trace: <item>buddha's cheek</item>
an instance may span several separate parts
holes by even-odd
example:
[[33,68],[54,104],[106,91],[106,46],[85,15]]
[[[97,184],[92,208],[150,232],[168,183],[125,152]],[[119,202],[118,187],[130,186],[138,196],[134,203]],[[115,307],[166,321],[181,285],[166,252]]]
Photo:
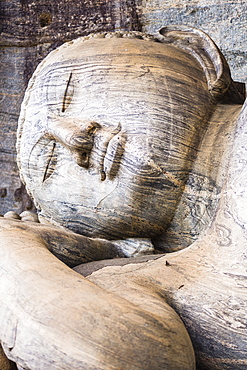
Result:
[[183,183],[176,179],[175,175],[162,173],[160,168],[149,160],[147,164],[134,162],[132,156],[132,162],[125,166],[123,161],[118,177],[113,180],[106,179],[101,182],[99,174],[79,169],[72,163],[60,168],[61,172],[54,173],[39,190],[37,195],[41,204],[41,215],[52,222],[66,227],[78,233],[93,237],[99,237],[111,239],[134,237],[151,237],[164,232],[172,218],[183,189]]

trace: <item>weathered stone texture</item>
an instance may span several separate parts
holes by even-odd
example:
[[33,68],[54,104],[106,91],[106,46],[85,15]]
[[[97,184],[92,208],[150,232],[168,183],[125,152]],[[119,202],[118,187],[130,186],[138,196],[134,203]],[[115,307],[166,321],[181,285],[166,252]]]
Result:
[[[19,162],[23,178],[41,209],[41,222],[21,222],[34,219],[27,211],[19,215],[11,212],[0,219],[0,276],[0,339],[6,355],[18,364],[18,370],[107,369],[111,368],[152,370],[167,369],[195,370],[194,348],[198,370],[240,370],[247,366],[246,342],[246,206],[246,111],[238,100],[238,86],[231,81],[227,65],[215,46],[201,31],[180,26],[161,28],[159,43],[140,33],[125,35],[121,34],[82,38],[66,44],[50,54],[36,71],[27,91],[22,110],[18,135]],[[117,238],[151,236],[155,247],[161,251],[165,241],[170,248],[170,241],[161,237],[158,222],[172,225],[171,238],[179,236],[178,245],[190,233],[201,235],[189,248],[138,264],[114,265],[101,269],[84,279],[63,263],[73,267],[76,263],[123,256]],[[14,96],[19,97],[9,72],[9,83],[13,104],[6,97],[6,109],[16,117]],[[22,197],[22,187],[14,191],[16,200],[30,206]],[[80,235],[48,223],[50,218],[56,224],[84,234]],[[3,126],[7,145],[13,131]],[[35,45],[16,49],[29,53]],[[1,187],[1,198],[7,197],[7,187]],[[24,86],[25,74],[21,74],[19,84]],[[219,201],[213,215],[215,200]],[[50,19],[46,14],[42,23]],[[101,238],[87,238],[85,234]],[[15,65],[12,61],[13,77]]]

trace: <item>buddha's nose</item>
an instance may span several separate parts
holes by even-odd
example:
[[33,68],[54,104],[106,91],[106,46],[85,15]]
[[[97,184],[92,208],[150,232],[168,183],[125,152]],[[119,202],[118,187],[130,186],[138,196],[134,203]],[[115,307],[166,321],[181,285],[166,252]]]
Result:
[[89,168],[89,162],[90,154],[92,150],[94,143],[94,136],[96,132],[101,126],[96,122],[82,122],[78,119],[67,117],[53,117],[48,120],[48,134],[53,138],[61,143],[65,147],[69,149],[74,159],[78,165],[85,168]]

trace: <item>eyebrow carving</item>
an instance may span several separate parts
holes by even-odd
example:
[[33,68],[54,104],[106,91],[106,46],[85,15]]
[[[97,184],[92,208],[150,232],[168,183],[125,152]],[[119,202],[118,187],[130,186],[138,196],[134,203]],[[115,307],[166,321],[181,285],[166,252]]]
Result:
[[68,80],[67,83],[63,99],[62,106],[62,112],[65,112],[66,109],[70,102],[69,99],[70,98],[66,95],[68,95],[68,91],[72,76],[72,72],[71,72]]

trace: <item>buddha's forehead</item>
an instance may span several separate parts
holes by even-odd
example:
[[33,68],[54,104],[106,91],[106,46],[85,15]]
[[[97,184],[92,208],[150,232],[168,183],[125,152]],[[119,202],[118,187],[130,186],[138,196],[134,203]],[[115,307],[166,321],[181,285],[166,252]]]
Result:
[[166,100],[176,95],[178,90],[186,96],[188,88],[198,83],[205,83],[205,90],[207,88],[204,74],[200,65],[189,53],[174,46],[160,42],[126,38],[92,38],[88,40],[79,39],[65,45],[49,55],[36,75],[34,90],[40,106],[48,105],[59,114],[63,100],[67,102],[66,109],[83,109],[84,113],[96,104],[110,104],[114,101],[115,110],[125,102],[145,102],[145,106],[152,101],[152,105],[159,103],[164,106]]
[[128,72],[140,77],[148,68],[151,73],[155,74],[172,75],[178,73],[182,76],[193,76],[199,73],[200,77],[204,74],[198,62],[187,52],[175,46],[160,42],[150,41],[141,39],[119,38],[94,38],[87,40],[79,39],[58,49],[47,57],[40,72],[42,79],[47,75],[61,76],[69,71],[82,76],[85,81],[101,72],[101,77],[108,77],[108,81],[116,78],[115,72],[121,77],[121,71],[127,79]]
[[110,55],[117,60],[119,56],[121,58],[131,55],[136,56],[142,56],[144,61],[145,56],[149,58],[153,55],[167,55],[174,56],[174,53],[181,55],[185,53],[179,48],[178,48],[173,45],[166,43],[151,41],[135,38],[114,38],[91,38],[88,40],[81,38],[77,39],[65,44],[61,47],[57,49],[55,53],[52,53],[45,59],[51,63],[58,60],[63,61],[72,60],[76,60],[81,57],[90,58],[95,58],[108,59]]

